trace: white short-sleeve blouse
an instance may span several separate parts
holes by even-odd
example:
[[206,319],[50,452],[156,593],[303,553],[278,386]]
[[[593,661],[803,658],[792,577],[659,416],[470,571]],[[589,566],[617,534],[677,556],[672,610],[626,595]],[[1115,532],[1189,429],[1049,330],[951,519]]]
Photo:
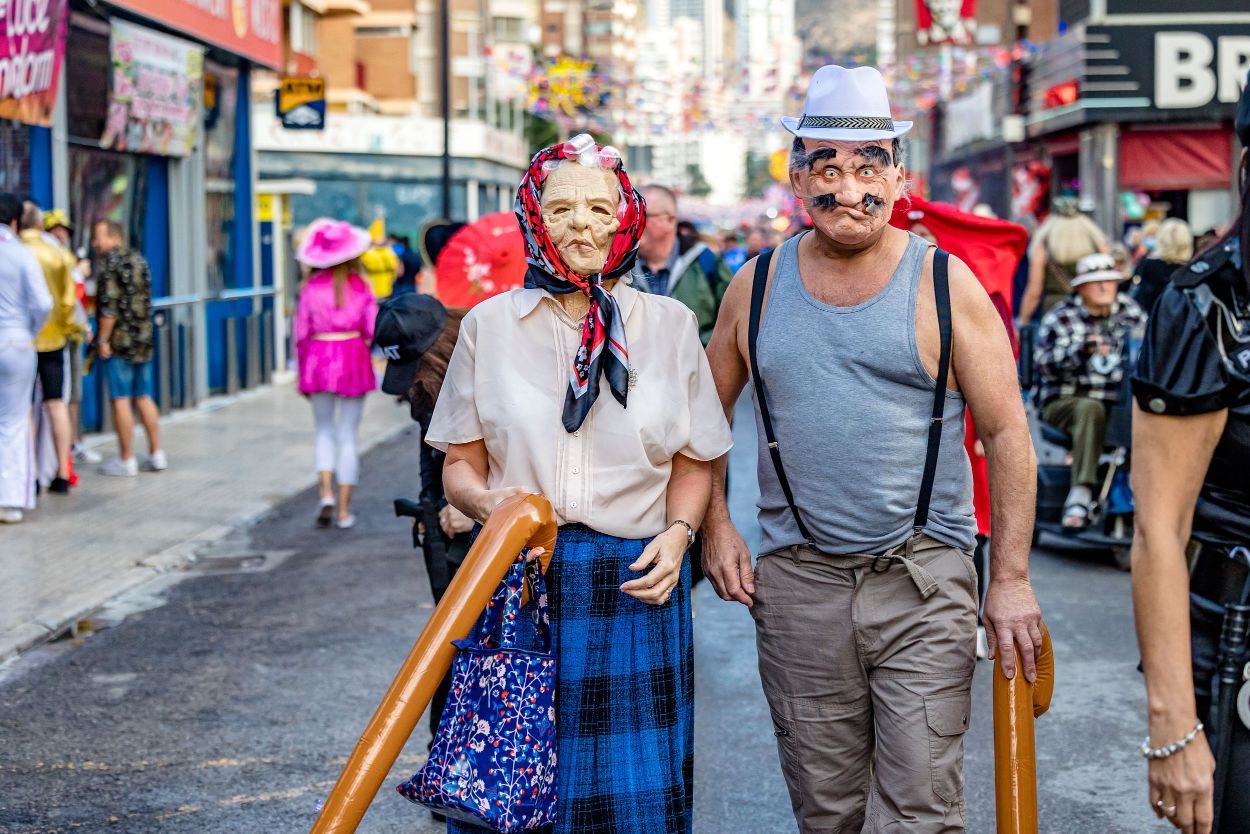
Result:
[[543,493],[551,502],[560,523],[580,523],[605,534],[632,539],[651,537],[667,528],[666,497],[673,457],[679,453],[706,462],[728,452],[733,441],[699,337],[695,315],[676,299],[646,294],[620,282],[613,288],[625,325],[631,369],[627,408],[622,408],[605,384],[580,430],[567,433],[561,420],[572,358],[579,344],[580,326],[545,289],[519,289],[483,301],[465,316],[426,438],[436,449],[484,439],[489,459],[488,487],[522,486]]

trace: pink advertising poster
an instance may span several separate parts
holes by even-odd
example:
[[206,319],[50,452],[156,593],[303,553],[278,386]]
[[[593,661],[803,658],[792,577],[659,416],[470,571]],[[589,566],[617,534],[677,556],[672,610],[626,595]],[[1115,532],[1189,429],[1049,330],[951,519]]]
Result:
[[63,60],[68,12],[68,0],[0,0],[0,118],[45,126],[51,123]]

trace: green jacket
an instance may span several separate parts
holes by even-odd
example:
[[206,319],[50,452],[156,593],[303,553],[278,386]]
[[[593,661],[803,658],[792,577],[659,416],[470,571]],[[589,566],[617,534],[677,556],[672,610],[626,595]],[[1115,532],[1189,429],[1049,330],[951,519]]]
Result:
[[[678,257],[671,270],[668,287],[668,295],[680,301],[695,313],[698,322],[700,338],[705,348],[710,340],[722,299],[733,277],[724,261],[710,252],[705,244],[699,243]],[[634,285],[646,292],[649,286],[640,266],[636,264]],[[707,270],[714,256],[715,267]]]

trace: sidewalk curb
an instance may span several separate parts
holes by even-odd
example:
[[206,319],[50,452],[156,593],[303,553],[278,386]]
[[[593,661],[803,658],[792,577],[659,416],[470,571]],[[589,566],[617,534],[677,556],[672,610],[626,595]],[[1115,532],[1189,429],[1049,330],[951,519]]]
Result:
[[[123,572],[65,599],[62,605],[43,613],[34,620],[0,633],[0,665],[12,660],[29,650],[59,637],[114,599],[170,573],[187,570],[197,553],[235,531],[257,523],[284,502],[316,484],[316,478],[293,482],[290,489],[265,501],[263,506],[221,523],[213,525],[192,536],[155,553],[140,556]],[[415,424],[409,423],[391,427],[360,443],[359,452],[363,455],[411,430]]]

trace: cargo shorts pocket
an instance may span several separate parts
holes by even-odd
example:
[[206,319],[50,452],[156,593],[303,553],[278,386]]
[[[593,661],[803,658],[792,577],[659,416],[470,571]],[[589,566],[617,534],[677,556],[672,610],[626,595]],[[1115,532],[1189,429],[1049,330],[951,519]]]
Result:
[[962,800],[964,786],[963,765],[963,739],[968,727],[971,703],[971,690],[969,686],[958,690],[924,696],[925,713],[929,732],[930,760],[933,792],[949,805],[957,804]]

